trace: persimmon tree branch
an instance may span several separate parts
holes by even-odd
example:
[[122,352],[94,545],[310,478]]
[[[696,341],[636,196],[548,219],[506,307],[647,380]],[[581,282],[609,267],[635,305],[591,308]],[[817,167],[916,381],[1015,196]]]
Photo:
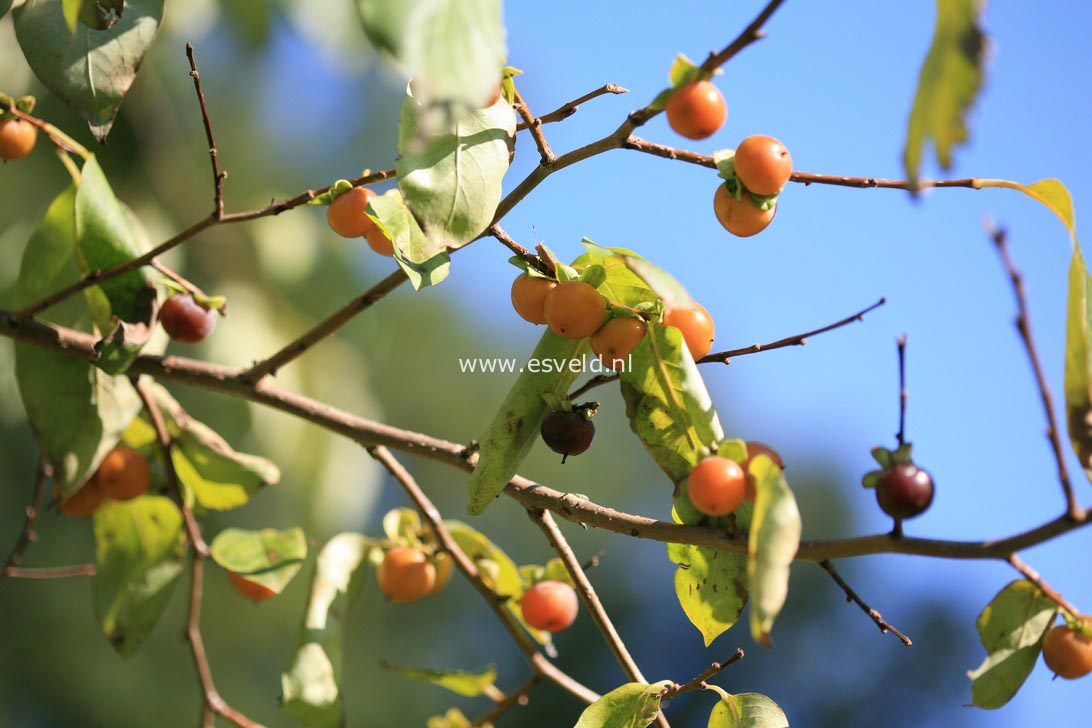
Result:
[[1084,617],[1074,605],[1062,597],[1062,595],[1047,584],[1038,572],[1021,560],[1015,552],[1008,557],[1008,562],[1028,580],[1034,584],[1049,598],[1076,620],[1083,621]]
[[527,705],[529,701],[529,694],[538,684],[542,680],[541,675],[536,672],[531,675],[524,683],[497,702],[494,708],[474,719],[471,725],[476,728],[490,726],[514,707]]
[[520,93],[516,89],[515,94],[514,108],[522,119],[524,125],[530,132],[539,151],[542,164],[549,165],[556,157],[542,131],[542,121],[534,117]]
[[985,219],[984,226],[994,245],[1013,290],[1017,306],[1016,327],[1029,359],[1047,422],[1047,438],[1056,464],[1058,479],[1062,489],[1068,514],[1072,517],[1080,515],[1081,509],[1077,502],[1067,467],[1052,395],[1038,352],[1031,326],[1025,286],[1023,277],[1009,252],[1007,244],[1007,231],[997,227],[990,221]]
[[208,143],[214,189],[214,210],[212,216],[218,220],[222,220],[224,213],[224,182],[228,172],[221,170],[217,148],[203,90],[201,84],[200,75],[196,63],[192,44],[186,43],[186,54],[190,67],[190,74],[193,79],[196,94],[200,108],[205,132]]
[[204,644],[200,624],[203,597],[204,563],[209,555],[209,549],[202,536],[200,527],[185,500],[173,464],[172,454],[172,438],[148,385],[144,380],[135,379],[133,383],[151,421],[161,453],[168,486],[182,513],[192,552],[191,567],[191,589],[186,631],[186,636],[191,648],[191,653],[202,689],[204,702],[205,724],[212,724],[210,713],[220,716],[241,728],[261,728],[260,724],[230,706],[217,691]]
[[667,688],[662,695],[661,700],[669,700],[681,694],[705,688],[706,682],[726,668],[743,659],[745,655],[744,649],[738,647],[734,654],[723,662],[714,662],[704,671],[687,682],[682,684],[676,684]]
[[[628,93],[628,89],[615,84],[605,84],[605,85],[571,101],[567,102],[557,109],[537,118],[538,123],[545,124],[561,121],[575,114],[581,104],[607,94],[612,94],[616,95]],[[517,131],[529,129],[527,122],[519,122],[517,126]]]
[[598,694],[580,683],[552,663],[537,648],[523,629],[503,606],[504,600],[483,579],[476,565],[458,545],[447,529],[438,510],[405,467],[396,459],[386,447],[375,445],[366,448],[370,455],[386,468],[407,494],[423,518],[432,528],[441,548],[450,555],[457,567],[481,595],[508,632],[534,671],[578,699],[590,704],[599,698]]
[[897,338],[897,346],[899,390],[899,401],[898,430],[896,436],[897,443],[901,448],[905,443],[905,427],[908,398],[908,391],[906,383],[906,357],[907,337],[904,333]]
[[[471,471],[477,460],[476,454],[465,445],[369,420],[276,386],[266,380],[251,384],[238,379],[238,369],[182,357],[141,355],[134,360],[129,372],[224,393],[289,413],[366,446],[380,445]],[[915,555],[952,559],[1008,559],[1009,555],[1092,524],[1088,509],[1082,509],[1076,518],[1064,515],[1013,535],[982,540],[951,540],[910,537],[894,538],[888,533],[839,539],[801,541],[795,560],[815,562],[885,553]],[[748,541],[709,527],[679,524],[622,512],[569,493],[561,492],[517,475],[510,480],[504,492],[525,507],[549,509],[563,519],[637,538],[715,548],[746,554]],[[9,311],[0,310],[0,335],[51,350],[72,358],[92,362],[96,357],[96,336],[37,320],[17,321]]]
[[[33,489],[30,501],[26,507],[24,524],[13,548],[5,563],[5,567],[16,567],[20,565],[26,549],[37,540],[37,534],[35,528],[44,504],[47,487],[53,476],[53,468],[44,455],[40,455]],[[0,575],[6,575],[6,572],[0,572]]]
[[528,263],[532,267],[545,275],[552,277],[556,274],[552,265],[548,259],[532,253],[509,236],[498,224],[494,223],[489,229],[489,233],[517,256]]
[[829,560],[819,561],[819,566],[827,572],[832,579],[845,593],[846,601],[856,604],[876,625],[882,633],[890,632],[898,638],[907,647],[912,646],[912,640],[904,633],[886,621],[879,612],[865,603],[840,575]]
[[68,566],[33,568],[28,568],[12,566],[7,566],[0,570],[0,575],[12,578],[34,580],[41,580],[60,579],[96,575],[96,565],[88,563]]

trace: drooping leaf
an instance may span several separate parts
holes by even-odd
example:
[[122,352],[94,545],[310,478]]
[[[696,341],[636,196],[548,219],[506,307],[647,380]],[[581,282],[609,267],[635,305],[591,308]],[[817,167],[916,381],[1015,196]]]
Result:
[[750,626],[753,638],[762,646],[773,647],[769,634],[787,596],[790,568],[799,546],[802,527],[800,514],[794,497],[781,471],[767,455],[759,455],[749,465],[748,469],[755,481],[756,497],[749,533],[748,572],[751,596]]
[[469,499],[468,511],[472,514],[480,514],[501,493],[536,440],[547,408],[543,393],[565,396],[577,375],[568,362],[582,358],[588,351],[587,340],[564,339],[547,329],[530,357],[544,366],[525,367],[486,431],[479,439],[480,447],[479,459],[469,481]]
[[129,501],[106,500],[94,515],[94,529],[97,546],[96,557],[97,572],[94,588],[95,611],[103,632],[116,651],[124,657],[133,654],[154,626],[165,607],[183,567],[184,539],[182,514],[172,500],[162,496],[145,495]]
[[[16,343],[16,374],[22,399],[36,439],[42,451],[54,467],[56,482],[65,497],[74,493],[97,468],[102,459],[116,444],[122,432],[141,409],[140,399],[126,378],[111,376],[88,364],[39,347]],[[31,304],[77,280],[81,275],[76,256],[76,189],[70,187],[53,201],[43,221],[28,242],[13,293],[13,305],[17,308]],[[73,297],[43,312],[42,317],[55,323],[89,331],[91,323],[87,305],[80,297]]]
[[220,532],[210,545],[210,553],[215,562],[226,570],[246,577],[247,581],[258,584],[277,594],[281,592],[301,569],[307,554],[307,544],[305,534],[300,527],[284,530],[264,529],[256,531],[230,528]]
[[344,725],[345,717],[340,685],[343,619],[359,588],[369,555],[374,546],[370,539],[355,533],[342,533],[330,539],[318,555],[300,638],[300,643],[291,666],[281,676],[282,708],[309,728],[337,728]]
[[[747,601],[747,555],[706,547],[672,543],[667,545],[668,558],[680,567],[675,571],[674,584],[679,603],[687,617],[702,635],[705,645],[709,646],[717,637],[736,623]],[[683,522],[675,515],[676,522]]]
[[982,83],[987,45],[987,40],[979,25],[983,0],[936,0],[937,16],[932,44],[922,67],[909,122],[903,163],[910,182],[918,181],[925,142],[933,142],[940,165],[946,170],[951,167],[954,148],[970,138],[966,122],[966,114],[975,101]]
[[574,728],[644,728],[654,721],[659,710],[662,693],[671,685],[671,681],[662,681],[654,684],[628,683],[608,693],[584,710]]
[[441,134],[431,136],[420,127],[421,103],[408,90],[401,108],[396,168],[399,185],[406,203],[433,249],[456,249],[475,239],[491,224],[501,197],[501,183],[509,165],[517,118],[513,107],[503,100],[466,116]]
[[1023,185],[1009,180],[995,179],[976,179],[974,185],[976,189],[991,188],[1003,188],[1017,190],[1047,207],[1051,211],[1064,223],[1075,245],[1077,240],[1075,222],[1075,215],[1072,197],[1066,186],[1059,179],[1044,179],[1028,185]]
[[1092,282],[1080,246],[1075,246],[1069,273],[1066,338],[1065,373],[1065,393],[1068,427],[1071,443],[1088,477],[1092,480]]
[[[472,728],[474,725],[462,712],[455,708],[450,708],[444,716],[433,716],[428,719],[426,728]],[[492,728],[493,724],[489,723],[479,724],[476,728]]]
[[746,693],[730,695],[718,690],[722,694],[722,698],[714,707],[709,719],[708,728],[789,728],[788,719],[777,703],[766,696],[755,693]]
[[131,86],[146,53],[154,40],[162,18],[164,0],[127,0],[124,14],[110,29],[96,30],[82,24],[72,33],[65,18],[65,9],[61,2],[37,0],[22,5],[14,11],[16,36],[28,63],[40,81],[65,103],[87,120],[92,132],[99,141],[104,141],[125,95]]
[[381,663],[383,668],[393,673],[409,679],[425,681],[447,689],[460,695],[468,697],[478,697],[496,683],[497,671],[495,665],[476,671],[452,670],[440,670],[399,667],[385,663]]
[[450,266],[448,250],[444,246],[428,239],[407,207],[399,190],[392,189],[380,196],[371,199],[366,208],[367,214],[380,228],[392,242],[395,260],[405,273],[416,290],[442,282],[448,275]]
[[1000,708],[1013,698],[1032,670],[1040,653],[1043,639],[1056,617],[1058,606],[1028,580],[1016,580],[1002,589],[979,615],[976,625],[983,645],[989,654],[980,667],[967,673],[972,680],[972,701],[975,706],[988,709]]
[[507,53],[500,0],[407,0],[396,2],[385,0],[356,0],[365,31],[372,44],[396,58],[414,76],[420,99],[431,112],[433,128],[442,128],[484,105],[500,83]]

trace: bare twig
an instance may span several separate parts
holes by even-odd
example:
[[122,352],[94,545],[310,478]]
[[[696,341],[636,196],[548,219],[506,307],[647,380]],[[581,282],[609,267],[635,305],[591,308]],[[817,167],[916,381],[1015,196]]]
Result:
[[432,528],[441,548],[451,556],[456,566],[479,592],[513,639],[533,669],[539,674],[578,699],[588,703],[595,702],[599,697],[596,693],[580,683],[549,661],[537,648],[512,615],[508,612],[499,596],[482,578],[475,564],[458,545],[447,529],[439,512],[405,467],[384,446],[372,446],[367,448],[372,457],[385,467],[406,492],[423,518]]
[[994,244],[1013,289],[1017,306],[1016,326],[1030,361],[1047,422],[1047,436],[1056,464],[1059,481],[1061,485],[1069,516],[1075,518],[1080,515],[1081,509],[1077,502],[1068,471],[1053,402],[1053,397],[1036,346],[1031,326],[1024,281],[1008,250],[1006,231],[987,219],[983,223]]
[[1074,619],[1083,622],[1085,618],[1075,606],[1064,598],[1044,581],[1039,573],[1022,561],[1016,553],[1008,555],[1008,562],[1028,580],[1037,586],[1043,594],[1053,601]]
[[556,276],[552,264],[548,259],[532,253],[513,239],[498,224],[494,224],[489,228],[489,233],[530,266],[549,277]]
[[29,545],[37,540],[37,535],[35,528],[43,507],[48,484],[53,479],[53,468],[43,454],[39,458],[36,478],[31,497],[30,502],[25,509],[25,518],[24,525],[16,542],[6,562],[6,567],[18,567],[22,562],[22,558]]
[[[366,419],[273,385],[268,380],[252,384],[240,381],[237,369],[183,357],[139,355],[128,371],[224,393],[294,415],[366,446],[380,445],[448,464],[465,471],[472,471],[477,458],[468,455],[467,446]],[[1088,511],[1083,509],[1076,520],[1067,514],[1018,533],[995,539],[963,541],[909,537],[894,540],[888,533],[840,539],[801,541],[795,559],[814,562],[884,553],[910,554],[951,559],[998,559],[1092,524]],[[517,475],[510,480],[504,492],[525,507],[546,508],[566,520],[638,538],[716,548],[739,553],[747,553],[747,540],[704,526],[676,524],[618,511],[553,489]],[[0,335],[57,352],[61,355],[89,362],[97,356],[95,336],[38,320],[16,321],[10,312],[0,309]]]
[[148,265],[165,277],[176,283],[191,294],[206,295],[202,289],[167,266],[157,259],[153,259]]
[[0,572],[4,577],[34,580],[59,579],[83,576],[93,576],[96,572],[96,565],[87,563],[68,566],[36,568],[27,568],[11,566],[4,567]]
[[748,347],[713,353],[699,359],[697,363],[730,363],[731,358],[781,348],[806,344],[808,338],[836,329],[857,321],[863,321],[865,315],[886,303],[886,298],[882,298],[875,303],[850,316],[831,324],[808,332],[788,337],[772,342],[764,344],[755,344]]
[[522,119],[525,127],[529,129],[539,151],[542,165],[550,165],[556,158],[541,129],[542,121],[534,117],[518,90],[515,90],[515,96],[514,107]]
[[214,208],[213,217],[219,221],[224,217],[224,202],[223,183],[228,173],[221,170],[212,128],[200,79],[200,75],[195,61],[193,44],[186,43],[186,54],[190,67],[190,74],[193,79],[196,94],[199,104],[208,145],[214,184]]
[[901,640],[904,645],[910,647],[913,641],[905,634],[887,622],[878,611],[868,606],[845,581],[835,569],[829,560],[819,561],[819,566],[823,568],[843,591],[846,597],[846,601],[855,603],[866,615],[870,617],[882,633],[890,632]]
[[275,374],[279,369],[300,356],[317,343],[331,335],[362,312],[383,298],[408,279],[403,269],[399,268],[362,294],[354,298],[340,309],[271,356],[257,363],[239,375],[243,381],[255,382],[270,374]]
[[662,696],[661,700],[668,700],[684,693],[704,688],[707,681],[726,668],[739,661],[745,656],[743,648],[737,648],[736,652],[728,659],[722,663],[714,662],[705,670],[686,683],[682,684],[676,684],[666,689]]
[[528,695],[537,685],[542,677],[536,672],[531,675],[523,684],[497,702],[493,709],[473,720],[471,725],[475,727],[490,726],[515,706],[525,706],[529,701]]
[[905,424],[908,396],[908,392],[906,384],[905,367],[907,337],[904,333],[897,340],[899,388],[899,412],[898,423],[897,442],[900,447],[905,444]]
[[[543,124],[561,121],[576,113],[581,104],[606,94],[620,94],[629,93],[628,89],[615,84],[607,84],[574,100],[567,102],[557,109],[538,118],[538,122]],[[528,123],[520,122],[517,126],[517,131],[528,129]]]

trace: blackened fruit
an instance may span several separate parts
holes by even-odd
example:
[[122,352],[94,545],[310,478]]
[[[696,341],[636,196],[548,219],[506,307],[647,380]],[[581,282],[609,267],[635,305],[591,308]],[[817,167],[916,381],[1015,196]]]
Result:
[[928,472],[910,463],[899,463],[882,474],[875,487],[878,504],[884,512],[893,517],[901,519],[911,518],[921,514],[930,506],[934,496],[934,484],[932,478]]
[[195,301],[192,296],[177,294],[167,299],[160,309],[159,320],[167,334],[174,340],[186,343],[197,343],[207,337],[216,324],[216,313]]
[[547,414],[542,423],[540,431],[543,440],[552,450],[564,456],[562,462],[570,455],[578,455],[586,451],[590,446],[595,434],[595,425],[583,415],[576,412],[552,411]]

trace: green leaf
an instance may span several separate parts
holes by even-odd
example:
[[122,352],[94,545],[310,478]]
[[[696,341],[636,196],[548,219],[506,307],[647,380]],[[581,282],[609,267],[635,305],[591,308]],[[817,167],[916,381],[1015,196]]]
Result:
[[773,647],[769,634],[787,596],[790,568],[798,548],[802,529],[801,518],[795,499],[781,471],[769,457],[761,454],[750,463],[748,469],[756,484],[756,498],[749,532],[748,573],[751,595],[750,627],[754,640],[765,647]]
[[13,0],[0,0],[0,19],[10,10]]
[[662,681],[651,685],[640,683],[628,683],[608,693],[584,710],[574,728],[644,728],[654,721],[659,710],[662,693],[671,685],[671,681]]
[[67,27],[71,33],[75,33],[77,28],[77,23],[79,19],[84,0],[62,0],[63,12]]
[[342,533],[330,539],[318,555],[301,632],[300,643],[291,666],[281,676],[282,706],[290,715],[311,728],[337,728],[344,725],[344,708],[339,684],[341,677],[343,619],[360,586],[364,570],[359,567],[367,564],[375,542],[360,534]]
[[[16,343],[16,374],[28,421],[41,450],[54,467],[56,482],[65,496],[71,495],[94,473],[102,459],[117,443],[121,434],[141,409],[141,401],[126,378],[110,376],[88,364],[39,347]],[[70,187],[53,201],[43,221],[28,242],[13,293],[13,306],[17,308],[28,305],[77,280],[81,276],[76,260],[76,189]],[[90,328],[90,317],[83,299],[74,296],[43,313],[43,318],[62,325],[85,330]]]
[[975,706],[988,709],[996,709],[1006,704],[1017,692],[1033,668],[1040,652],[1044,636],[1054,622],[1058,609],[1058,605],[1044,595],[1034,584],[1026,580],[1016,580],[1002,589],[979,615],[976,625],[983,645],[989,655],[980,667],[967,673],[972,680],[972,701]]
[[[707,648],[721,634],[736,623],[747,601],[747,555],[713,548],[671,543],[667,545],[667,552],[671,561],[679,566],[675,573],[674,584],[677,597],[686,616],[702,635]],[[676,522],[682,522],[673,511]]]
[[407,206],[419,224],[433,250],[456,249],[480,236],[492,222],[501,197],[501,182],[508,168],[514,141],[517,117],[512,105],[501,102],[465,117],[439,135],[430,135],[421,125],[422,106],[408,90],[401,108],[396,167],[398,182]]
[[669,80],[674,90],[686,84],[699,79],[701,74],[699,67],[685,55],[680,53],[675,58],[669,70]]
[[385,534],[390,541],[398,543],[407,542],[411,544],[419,544],[420,540],[418,535],[421,531],[421,522],[417,511],[410,508],[395,508],[386,513],[382,521],[382,526]]
[[217,564],[226,570],[246,577],[248,581],[259,584],[279,595],[300,570],[307,555],[307,543],[303,530],[297,527],[281,531],[270,529],[255,531],[232,528],[220,532],[210,545],[210,554]]
[[94,586],[95,612],[104,633],[116,651],[124,657],[133,654],[154,626],[166,605],[182,569],[185,544],[182,515],[173,501],[166,497],[146,495],[129,501],[106,500],[94,514],[94,531],[97,545],[96,556],[97,573]]
[[407,0],[403,2],[384,0],[356,0],[365,31],[372,44],[393,56],[412,74],[421,100],[435,119],[436,128],[446,126],[485,104],[500,83],[507,53],[500,0]]
[[666,271],[643,258],[627,256],[626,261],[627,266],[636,273],[663,302],[668,309],[675,308],[693,308],[694,300],[686,289],[672,276]]
[[[111,374],[120,374],[126,370],[152,335],[156,298],[156,291],[145,268],[141,268],[114,277],[88,289],[87,294],[97,326],[105,339],[97,346],[100,356],[95,365]],[[106,269],[137,257],[143,252],[139,240],[144,236],[135,217],[130,215],[118,201],[95,158],[91,157],[84,164],[75,204],[78,258],[83,273]]]
[[[444,716],[432,716],[427,721],[426,728],[473,728],[473,724],[462,712],[455,708],[450,708]],[[493,723],[484,723],[477,728],[492,728]]]
[[946,170],[951,167],[953,149],[969,139],[965,116],[976,99],[982,83],[987,44],[987,40],[979,25],[983,0],[936,0],[937,16],[933,40],[921,70],[916,94],[909,121],[904,157],[904,165],[908,179],[913,183],[917,183],[926,139],[933,141],[940,166]]
[[547,647],[547,651],[553,650],[551,633],[534,629],[528,626],[523,619],[519,604],[524,592],[524,580],[520,570],[512,559],[496,546],[483,534],[462,522],[451,520],[445,520],[445,525],[460,548],[479,569],[485,584],[505,600],[504,607],[527,631],[535,640]]
[[581,359],[588,351],[587,341],[562,338],[547,329],[531,356],[543,365],[532,371],[532,367],[525,367],[486,431],[479,439],[480,447],[479,458],[469,481],[469,498],[468,513],[481,514],[503,490],[538,437],[540,427],[547,410],[544,393],[565,396],[578,375],[569,362]]
[[1069,273],[1066,337],[1065,372],[1065,393],[1068,427],[1071,443],[1088,477],[1092,481],[1092,282],[1080,248],[1075,246]]
[[399,190],[392,189],[380,196],[372,198],[366,208],[367,214],[392,241],[395,260],[405,273],[416,290],[442,282],[449,273],[450,261],[447,249],[441,245],[436,245],[425,236],[416,220],[407,208]]
[[1009,180],[995,179],[975,179],[974,184],[974,189],[993,188],[1003,188],[1017,190],[1047,207],[1064,223],[1075,245],[1077,240],[1075,224],[1075,215],[1072,197],[1066,186],[1059,179],[1046,179],[1038,181],[1030,185],[1023,185]]
[[459,670],[436,670],[398,667],[383,662],[380,666],[393,673],[411,679],[429,682],[466,697],[478,697],[495,684],[497,672],[495,665],[474,672]]
[[581,271],[595,265],[602,266],[606,275],[605,281],[598,286],[598,290],[611,302],[619,305],[632,307],[656,301],[656,295],[645,281],[627,265],[627,260],[641,258],[636,253],[620,248],[602,248],[585,237],[582,244],[588,251],[573,262],[573,267]]
[[776,702],[763,695],[755,693],[745,693],[734,695],[729,695],[718,690],[723,696],[713,709],[709,719],[708,728],[789,728],[788,719]]
[[14,11],[16,37],[30,66],[40,81],[65,103],[86,119],[94,136],[101,142],[106,139],[121,103],[158,31],[163,11],[163,0],[128,0],[123,17],[108,30],[95,30],[86,26],[71,31],[65,17],[65,9],[60,2],[27,2]]

